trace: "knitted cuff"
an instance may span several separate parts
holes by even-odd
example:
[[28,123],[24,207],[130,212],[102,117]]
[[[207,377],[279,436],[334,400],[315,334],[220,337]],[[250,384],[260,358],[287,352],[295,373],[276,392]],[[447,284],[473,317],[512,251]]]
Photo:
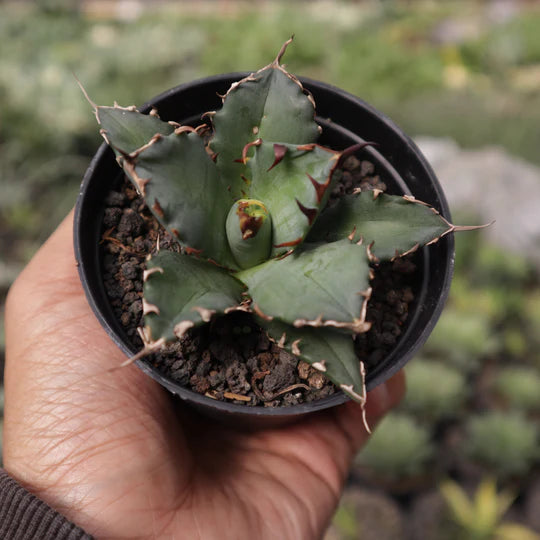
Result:
[[4,471],[0,468],[0,538],[8,540],[92,540],[91,536],[71,522],[21,486]]

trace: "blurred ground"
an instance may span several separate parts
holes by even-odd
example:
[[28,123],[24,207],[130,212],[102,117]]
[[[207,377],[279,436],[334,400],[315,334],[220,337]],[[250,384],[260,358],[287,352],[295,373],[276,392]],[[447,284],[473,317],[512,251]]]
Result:
[[370,447],[360,455],[330,538],[470,538],[471,532],[457,524],[439,490],[440,482],[451,475],[471,495],[486,477],[496,477],[499,489],[510,485],[518,499],[506,517],[540,529],[539,431],[540,405],[540,288],[539,284],[540,240],[540,3],[529,1],[385,1],[239,2],[231,0],[144,3],[135,1],[74,2],[65,0],[47,0],[39,2],[0,2],[0,344],[0,374],[3,360],[3,302],[9,285],[40,244],[73,205],[80,181],[100,141],[91,110],[75,84],[74,72],[97,103],[140,104],[165,89],[199,77],[222,72],[255,69],[271,61],[282,42],[294,32],[296,39],[286,58],[290,71],[328,82],[352,92],[379,108],[415,137],[435,169],[447,193],[456,223],[497,221],[487,232],[460,236],[457,240],[456,274],[448,307],[423,353],[408,367],[409,391],[403,407],[382,424]]

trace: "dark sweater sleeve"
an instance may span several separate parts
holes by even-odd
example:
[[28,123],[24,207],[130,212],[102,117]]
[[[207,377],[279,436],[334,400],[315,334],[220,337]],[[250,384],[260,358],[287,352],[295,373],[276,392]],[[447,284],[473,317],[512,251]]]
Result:
[[0,539],[6,540],[92,540],[91,536],[68,520],[34,495],[27,491],[7,474],[4,470],[0,469]]

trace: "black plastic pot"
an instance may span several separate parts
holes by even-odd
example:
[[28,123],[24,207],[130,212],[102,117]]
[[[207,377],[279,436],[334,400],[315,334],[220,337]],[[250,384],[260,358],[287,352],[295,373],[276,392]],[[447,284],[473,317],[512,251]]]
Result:
[[[302,79],[303,84],[314,96],[317,107],[317,120],[323,128],[322,144],[340,149],[365,140],[377,142],[377,149],[370,147],[363,150],[367,159],[373,162],[392,192],[410,194],[438,209],[444,217],[450,220],[449,210],[442,190],[431,168],[415,144],[390,120],[360,99],[330,85],[307,79]],[[127,356],[132,356],[136,352],[126,337],[121,325],[114,315],[103,285],[99,244],[105,197],[120,172],[113,153],[104,143],[94,157],[83,179],[76,208],[74,233],[75,251],[80,277],[90,305],[106,331]],[[425,342],[435,325],[448,295],[454,264],[454,243],[452,235],[448,235],[432,246],[423,249],[419,255],[422,280],[416,292],[415,304],[410,314],[406,329],[393,351],[375,368],[370,371],[367,378],[368,390],[382,383],[404,366]],[[289,422],[304,415],[344,403],[348,398],[340,393],[312,403],[280,408],[249,407],[213,400],[182,387],[142,359],[137,362],[138,367],[174,394],[206,414],[237,424],[269,427]],[[202,113],[221,107],[221,101],[217,94],[224,94],[232,83],[246,74],[234,73],[207,78],[176,87],[156,97],[141,108],[141,112],[148,112],[152,106],[157,108],[162,119],[176,121],[184,124],[199,125]]]

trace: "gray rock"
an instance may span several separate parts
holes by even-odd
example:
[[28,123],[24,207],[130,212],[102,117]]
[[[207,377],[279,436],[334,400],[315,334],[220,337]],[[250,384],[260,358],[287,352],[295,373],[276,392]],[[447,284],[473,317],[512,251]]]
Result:
[[540,270],[540,168],[521,159],[510,155],[504,149],[492,147],[475,150],[463,150],[452,140],[423,137],[417,137],[416,142],[432,166],[443,187],[453,214],[476,215],[481,223],[496,221],[494,225],[485,230],[485,238],[506,250],[526,257]]

